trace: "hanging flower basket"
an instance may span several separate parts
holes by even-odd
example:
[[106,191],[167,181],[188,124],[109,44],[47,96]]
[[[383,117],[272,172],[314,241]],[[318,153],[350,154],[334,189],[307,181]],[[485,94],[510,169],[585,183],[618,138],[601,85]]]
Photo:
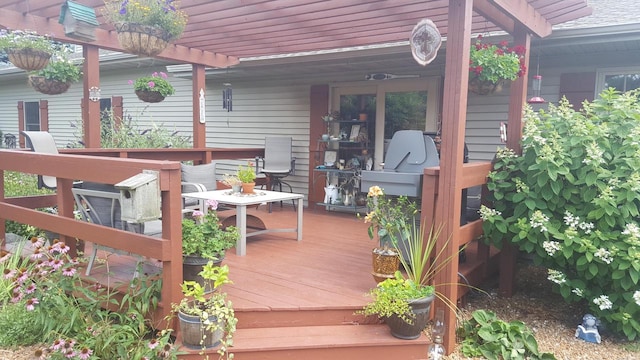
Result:
[[30,75],[28,80],[30,85],[38,92],[50,95],[56,95],[61,94],[67,91],[72,83],[68,82],[64,82],[55,80],[47,79],[41,76]]
[[153,103],[157,103],[162,101],[166,98],[159,93],[160,92],[155,91],[139,90],[135,90],[137,97],[141,100],[145,102]]
[[490,81],[484,80],[480,80],[476,77],[469,78],[468,90],[473,93],[480,95],[487,95],[501,92],[506,80],[499,80],[496,84]]
[[27,48],[18,48],[14,49],[8,48],[6,51],[9,61],[18,68],[28,71],[35,71],[43,69],[48,63],[52,54],[42,50]]
[[132,23],[120,23],[115,25],[119,42],[122,47],[128,52],[136,55],[153,57],[163,51],[168,45],[171,35],[163,29],[157,27]]

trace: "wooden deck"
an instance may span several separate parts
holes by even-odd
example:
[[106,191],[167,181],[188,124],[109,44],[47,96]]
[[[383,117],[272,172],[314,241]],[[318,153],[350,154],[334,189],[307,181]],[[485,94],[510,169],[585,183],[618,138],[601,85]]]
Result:
[[[367,237],[367,225],[353,213],[339,213],[304,209],[303,241],[297,242],[295,233],[273,233],[247,238],[247,256],[236,256],[234,249],[228,251],[224,263],[230,266],[230,277],[234,284],[223,286],[234,306],[238,320],[238,330],[234,338],[233,352],[236,360],[251,359],[424,359],[429,340],[426,336],[410,341],[393,338],[385,325],[374,319],[367,319],[353,313],[367,304],[367,291],[376,284],[371,274],[371,249],[377,244]],[[105,283],[108,277],[111,285],[132,279],[134,259],[124,255],[110,255],[107,262],[98,262],[91,276]],[[271,214],[265,205],[247,212],[262,219],[268,227],[293,227],[297,221],[292,207],[285,204],[284,208],[275,205]],[[467,252],[467,262],[461,265],[462,272],[467,277],[473,268],[473,250]],[[202,359],[195,352],[180,359]],[[146,271],[154,271],[154,266],[145,266]],[[107,266],[111,275],[106,276]]]

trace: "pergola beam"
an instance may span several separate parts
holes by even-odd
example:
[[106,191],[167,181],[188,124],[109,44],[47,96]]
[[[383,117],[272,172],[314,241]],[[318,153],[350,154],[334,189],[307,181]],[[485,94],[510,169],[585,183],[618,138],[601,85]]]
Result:
[[[31,14],[27,16],[15,11],[0,8],[0,26],[12,29],[26,29],[35,31],[40,34],[48,34],[54,39],[66,43],[83,44],[83,42],[75,39],[64,36],[64,30],[62,25],[49,19]],[[239,63],[239,58],[202,50],[193,49],[181,45],[171,44],[156,57],[162,59],[204,65],[210,67],[225,68]],[[100,48],[127,53],[119,44],[115,31],[109,31],[98,28],[96,30],[96,40],[90,44]]]
[[532,33],[540,37],[545,37],[551,34],[552,28],[552,24],[548,21],[533,7],[525,0],[474,0],[474,10],[486,17],[509,33],[513,32],[515,28],[505,17],[511,18],[513,22],[519,22]]

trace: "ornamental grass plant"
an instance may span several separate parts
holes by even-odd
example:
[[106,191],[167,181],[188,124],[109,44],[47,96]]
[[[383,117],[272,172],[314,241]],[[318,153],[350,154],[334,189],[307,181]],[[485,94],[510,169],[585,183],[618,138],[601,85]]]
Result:
[[491,206],[480,208],[486,242],[501,247],[503,241],[513,243],[522,251],[532,254],[535,262],[548,268],[548,278],[566,302],[580,302],[609,329],[632,340],[640,336],[640,178],[640,90],[621,93],[611,88],[604,91],[592,102],[584,102],[581,112],[576,112],[565,98],[557,105],[550,104],[549,109],[535,112],[528,106],[525,110],[525,123],[521,157],[509,150],[499,150],[487,184]]

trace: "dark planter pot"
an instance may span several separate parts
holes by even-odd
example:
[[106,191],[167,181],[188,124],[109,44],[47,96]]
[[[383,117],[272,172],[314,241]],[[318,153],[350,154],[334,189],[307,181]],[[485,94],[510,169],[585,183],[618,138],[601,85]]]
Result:
[[41,50],[26,48],[22,49],[6,49],[7,56],[10,62],[17,67],[27,71],[35,71],[43,69],[48,63],[52,54]]
[[[205,281],[199,274],[203,269],[204,266],[208,263],[209,259],[198,256],[187,255],[183,255],[183,281],[194,281],[198,283],[205,288],[205,292],[208,293],[212,292],[213,290],[209,284],[209,282]],[[219,260],[214,260],[214,264],[218,266],[221,264],[224,257],[219,257]]]
[[500,93],[506,80],[499,80],[496,84],[488,81],[481,81],[474,77],[469,80],[468,89],[471,92],[480,95],[487,95],[495,93]]
[[67,91],[72,83],[67,82],[63,82],[55,80],[51,80],[40,76],[30,75],[28,79],[29,84],[37,91],[44,94],[51,95],[56,95],[61,94]]
[[372,252],[372,259],[373,269],[372,274],[374,278],[378,283],[387,279],[394,278],[394,274],[399,268],[400,260],[397,252],[390,248],[374,248]]
[[[217,346],[222,338],[224,334],[222,326],[215,330],[207,330],[205,325],[201,322],[200,316],[189,315],[179,311],[178,316],[183,345],[189,348],[195,349],[210,348]],[[214,322],[218,320],[214,317],[209,317],[209,321]]]
[[162,101],[166,98],[159,93],[160,92],[154,91],[136,90],[135,92],[138,98],[143,101],[146,102],[153,103],[157,103]]
[[118,40],[122,47],[128,52],[132,54],[151,57],[156,55],[163,51],[168,45],[171,36],[164,30],[157,27],[133,23],[119,23],[114,26],[116,30]]
[[392,335],[397,338],[409,340],[420,338],[421,333],[427,326],[429,319],[430,307],[435,298],[435,293],[434,295],[410,301],[410,305],[415,317],[412,324],[406,322],[397,316],[393,316],[385,318],[385,322],[390,329]]

